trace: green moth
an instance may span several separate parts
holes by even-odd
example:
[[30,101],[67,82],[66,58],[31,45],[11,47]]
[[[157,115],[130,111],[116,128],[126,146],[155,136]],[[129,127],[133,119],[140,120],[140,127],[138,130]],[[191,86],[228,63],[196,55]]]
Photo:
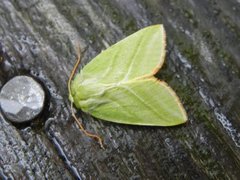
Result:
[[140,30],[108,48],[97,56],[80,71],[71,83],[70,90],[70,100],[74,103],[76,107],[91,115],[100,119],[117,123],[136,125],[155,126],[171,126],[181,124],[187,122],[187,116],[183,107],[175,93],[166,83],[155,78],[154,74],[159,71],[163,64],[165,56],[166,37],[163,25],[153,25]]

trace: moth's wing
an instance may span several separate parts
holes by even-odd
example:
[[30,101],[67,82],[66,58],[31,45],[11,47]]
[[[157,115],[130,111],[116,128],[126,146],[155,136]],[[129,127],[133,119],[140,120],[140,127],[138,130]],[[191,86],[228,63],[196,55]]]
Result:
[[164,30],[163,25],[153,25],[138,31],[115,44],[110,47],[101,53],[97,56],[89,63],[85,66],[81,72],[81,81],[108,83],[124,81],[130,80],[134,78],[146,75],[155,74],[160,68],[164,62],[166,41],[165,31]]
[[119,123],[137,125],[160,126],[171,126],[181,124],[187,121],[187,117],[185,111],[178,98],[172,89],[164,82],[160,81],[153,77],[152,77],[121,84],[115,87],[109,88],[111,89],[106,89],[104,93],[97,96],[91,98],[91,101],[86,101],[83,105],[82,109],[87,112],[94,116],[103,120]]

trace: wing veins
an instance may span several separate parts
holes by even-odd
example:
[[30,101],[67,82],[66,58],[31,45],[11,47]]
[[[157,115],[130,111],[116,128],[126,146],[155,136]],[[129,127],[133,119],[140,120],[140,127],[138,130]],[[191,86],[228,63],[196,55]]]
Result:
[[135,95],[133,96],[137,98],[135,99],[137,99],[141,102],[147,107],[149,108],[147,109],[150,109],[153,113],[157,115],[158,118],[159,116],[163,118],[164,119],[160,113],[159,115],[159,112],[154,110],[154,108],[150,105],[143,100],[145,99],[143,99],[139,96],[132,90],[130,90],[131,88],[124,86],[119,86],[121,87],[128,91],[132,94]]
[[135,58],[138,53],[140,49],[140,43],[141,45],[144,38],[144,36],[142,36],[138,42],[138,44],[135,49],[134,52],[135,52],[130,59],[133,59],[130,64],[130,65],[126,74],[120,82],[122,81],[126,81],[124,80],[128,79],[128,77],[131,71],[132,71],[133,65],[136,59],[137,58]]
[[107,68],[106,71],[105,70],[103,77],[102,75],[103,80],[109,73],[110,71],[111,73],[111,70],[115,61],[113,60],[117,59],[118,55],[119,57],[119,51],[122,49],[120,48],[119,47],[118,51],[116,51],[114,55],[111,59],[110,63]]
[[[141,118],[143,117],[137,115],[137,113],[130,111],[124,111],[124,114],[128,114],[129,115],[130,113],[130,117],[138,116],[140,119],[145,120]],[[107,98],[114,103],[118,104],[120,108],[121,107],[124,107],[123,103],[120,103],[114,99],[110,97]]]

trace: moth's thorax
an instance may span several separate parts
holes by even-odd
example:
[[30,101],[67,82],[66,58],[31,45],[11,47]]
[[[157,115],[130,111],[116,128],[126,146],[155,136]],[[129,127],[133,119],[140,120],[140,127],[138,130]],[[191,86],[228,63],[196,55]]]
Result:
[[71,94],[73,98],[73,102],[76,106],[76,107],[80,108],[84,111],[88,112],[92,110],[92,109],[100,104],[104,103],[107,100],[102,100],[105,99],[100,97],[103,97],[107,89],[107,85],[105,85],[95,82],[94,79],[86,81],[84,81],[81,79],[81,75],[77,75],[75,79],[72,81],[71,88]]

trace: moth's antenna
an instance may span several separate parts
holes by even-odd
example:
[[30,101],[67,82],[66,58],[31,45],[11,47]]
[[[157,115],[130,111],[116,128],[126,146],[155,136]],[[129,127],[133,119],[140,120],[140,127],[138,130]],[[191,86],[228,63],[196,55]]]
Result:
[[78,43],[78,47],[77,50],[78,48],[77,55],[77,60],[71,72],[68,82],[68,90],[71,95],[71,82],[75,73],[76,73],[77,68],[79,65],[81,61],[81,57],[80,53],[81,51],[80,46]]
[[[103,148],[104,150],[103,142],[101,137],[95,134],[93,134],[85,130],[85,129],[80,121],[76,116],[73,109],[73,103],[71,100],[71,112],[73,117],[80,129],[85,135],[94,139],[97,139],[102,149]],[[77,68],[79,65],[81,61],[81,53],[80,55],[81,51],[80,46],[78,43],[77,59],[77,61],[75,65],[74,66],[73,70],[71,72],[68,82],[68,90],[71,97],[71,82],[75,73],[76,73]]]

